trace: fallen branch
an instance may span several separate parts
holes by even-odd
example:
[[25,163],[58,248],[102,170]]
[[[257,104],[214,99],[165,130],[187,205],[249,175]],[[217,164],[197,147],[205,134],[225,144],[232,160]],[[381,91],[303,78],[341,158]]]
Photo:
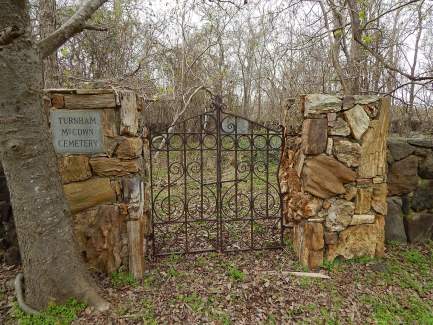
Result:
[[275,271],[266,271],[265,274],[274,275],[279,275],[286,276],[291,275],[299,277],[309,277],[314,278],[329,279],[331,278],[327,275],[321,273],[305,272],[301,272],[283,271],[279,272]]
[[327,275],[321,273],[317,273],[299,272],[287,272],[291,275],[292,275],[300,277],[307,277],[316,278],[329,279],[331,278]]

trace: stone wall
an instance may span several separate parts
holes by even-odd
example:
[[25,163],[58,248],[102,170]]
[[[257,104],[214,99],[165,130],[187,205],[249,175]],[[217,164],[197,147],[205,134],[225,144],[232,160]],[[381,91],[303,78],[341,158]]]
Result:
[[423,242],[433,238],[433,138],[405,138],[391,137],[388,142],[388,183],[389,187],[388,196],[388,212],[385,229],[386,241],[409,242],[416,243]]
[[46,90],[45,107],[53,120],[54,112],[62,111],[81,112],[89,110],[99,112],[102,124],[103,150],[96,154],[58,154],[59,169],[63,181],[65,194],[73,214],[74,233],[82,255],[89,265],[96,270],[108,273],[115,271],[122,265],[127,266],[132,274],[139,279],[143,275],[145,251],[147,246],[146,239],[150,231],[150,216],[148,202],[148,178],[147,163],[148,152],[147,133],[140,120],[141,101],[132,91],[94,90],[80,89],[76,90]]
[[[338,257],[349,259],[364,256],[382,256],[384,249],[384,217],[387,213],[386,154],[386,143],[389,121],[389,101],[372,96],[349,96],[343,97],[315,94],[302,97],[299,106],[304,119],[300,136],[286,135],[286,143],[280,171],[280,178],[283,197],[283,212],[285,224],[290,230],[294,248],[302,264],[314,269],[320,266],[324,260],[331,261]],[[290,125],[292,115],[288,114],[286,124]]]

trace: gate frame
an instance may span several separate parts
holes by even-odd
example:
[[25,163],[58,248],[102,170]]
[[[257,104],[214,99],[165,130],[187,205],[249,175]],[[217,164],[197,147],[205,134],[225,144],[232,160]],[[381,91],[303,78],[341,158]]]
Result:
[[[166,128],[164,132],[153,133],[151,128],[148,133],[149,147],[149,157],[151,197],[150,199],[151,207],[151,222],[152,258],[181,254],[197,254],[209,252],[221,252],[226,253],[231,252],[252,251],[256,251],[276,249],[282,249],[284,242],[284,230],[283,196],[281,191],[280,172],[285,143],[284,130],[284,126],[279,125],[280,130],[274,129],[239,115],[224,110],[224,105],[221,96],[212,96],[211,105],[211,110],[188,118],[178,122]],[[186,234],[185,249],[179,252],[166,252],[158,253],[155,248],[155,229],[154,225],[155,219],[154,185],[153,168],[153,153],[158,152],[170,152],[169,145],[169,141],[164,139],[164,133],[168,139],[173,134],[168,133],[169,129],[184,124],[189,121],[199,118],[202,124],[201,118],[206,115],[210,115],[215,112],[215,130],[211,133],[216,136],[215,149],[211,150],[217,154],[216,163],[216,196],[215,200],[216,212],[216,217],[215,221],[217,225],[216,247],[212,245],[214,249],[206,249],[195,251],[188,250],[188,231],[181,232]],[[266,218],[257,219],[255,218],[247,219],[248,221],[261,220],[279,220],[279,236],[278,245],[270,247],[249,247],[245,249],[224,249],[223,230],[224,224],[230,223],[230,221],[224,221],[222,214],[222,183],[223,185],[221,165],[223,149],[222,148],[222,135],[224,135],[222,123],[226,117],[231,117],[248,121],[250,127],[254,126],[262,128],[266,130],[266,150],[258,150],[254,148],[254,143],[250,144],[251,149],[246,150],[251,152],[266,151],[267,155],[266,170],[266,183],[267,189],[266,191],[267,201],[269,196],[269,151],[274,151],[279,150],[279,156],[278,165],[275,176],[277,183],[274,187],[278,193],[279,204],[277,213],[280,217],[272,218]],[[186,151],[186,145],[188,141],[185,136],[196,134],[184,130],[178,133],[182,135],[182,162],[183,173],[187,176]],[[269,132],[276,133],[273,135],[279,137],[281,141],[279,147],[273,149],[270,143]],[[167,149],[155,149],[153,142],[159,135],[163,138]],[[234,141],[234,148],[238,148],[237,137],[237,121],[234,125],[233,137]],[[183,212],[187,213],[187,207],[186,192],[184,193]],[[251,178],[254,171],[252,160],[249,160]],[[168,171],[168,183],[164,188],[170,189],[170,174]],[[253,204],[254,200],[249,199],[250,209],[253,214]],[[201,186],[206,185],[201,174],[200,183]],[[251,223],[251,242],[253,242],[253,226]],[[253,130],[250,133],[241,135],[254,137]],[[178,223],[183,225],[188,226],[189,220]],[[167,164],[167,170],[169,170],[171,165],[168,159]],[[201,134],[206,134],[201,125]],[[235,173],[237,174],[236,168],[238,162],[236,157]],[[203,153],[202,145],[199,150]],[[227,116],[222,118],[222,113]],[[233,149],[236,153],[238,149]],[[236,178],[235,182],[240,182]],[[238,193],[236,189],[236,197]],[[170,190],[168,196],[170,196]]]

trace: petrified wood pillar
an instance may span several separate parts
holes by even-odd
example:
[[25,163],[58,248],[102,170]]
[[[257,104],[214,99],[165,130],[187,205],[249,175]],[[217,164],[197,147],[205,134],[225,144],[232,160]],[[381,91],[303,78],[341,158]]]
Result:
[[[122,267],[127,267],[136,278],[142,278],[145,267],[145,258],[150,229],[148,165],[148,144],[146,128],[139,119],[141,107],[138,96],[130,90],[94,89],[56,89],[47,91],[46,109],[51,115],[51,128],[61,140],[57,140],[59,148],[57,154],[65,195],[73,215],[74,234],[81,254],[90,267],[103,272],[110,273]],[[88,149],[89,141],[94,141],[94,148]],[[56,126],[55,115],[61,123]]]
[[373,96],[350,96],[342,97],[327,95],[314,94],[302,97],[299,105],[304,119],[301,134],[296,137],[287,135],[280,176],[283,195],[283,211],[286,225],[291,229],[294,248],[302,264],[312,268],[318,268],[324,260],[333,261],[337,256],[348,259],[364,256],[382,256],[384,248],[384,217],[387,212],[386,196],[387,192],[386,177],[386,143],[389,121],[389,101]]

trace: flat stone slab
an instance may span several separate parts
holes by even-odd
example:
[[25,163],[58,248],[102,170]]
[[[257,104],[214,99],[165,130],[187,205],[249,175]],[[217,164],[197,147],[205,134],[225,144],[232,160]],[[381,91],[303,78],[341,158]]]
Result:
[[331,95],[321,94],[310,94],[305,97],[305,110],[304,115],[307,116],[317,114],[328,113],[332,113],[339,112],[342,108],[342,101],[339,97]]
[[415,146],[420,147],[429,148],[433,148],[433,139],[423,138],[415,138],[413,139],[408,139],[408,143]]
[[402,201],[400,197],[390,197],[387,199],[388,207],[388,213],[385,218],[385,238],[387,243],[394,241],[406,243],[407,241],[407,237],[405,231],[403,217],[402,205]]
[[103,135],[101,119],[101,112],[97,111],[79,110],[51,110],[51,126],[53,137],[53,143],[56,152],[62,154],[95,154],[104,152],[103,141]]
[[365,132],[366,132],[369,126],[370,121],[369,117],[362,107],[363,106],[357,105],[351,109],[344,112],[344,113],[352,131],[353,135],[355,139],[360,140]]
[[413,153],[415,149],[415,148],[410,145],[405,139],[391,138],[388,141],[387,145],[393,159],[397,161],[401,160],[407,157]]
[[433,213],[425,212],[419,213],[413,213],[409,216],[405,216],[405,221],[406,231],[409,242],[414,243],[422,243],[432,239],[433,229]]

